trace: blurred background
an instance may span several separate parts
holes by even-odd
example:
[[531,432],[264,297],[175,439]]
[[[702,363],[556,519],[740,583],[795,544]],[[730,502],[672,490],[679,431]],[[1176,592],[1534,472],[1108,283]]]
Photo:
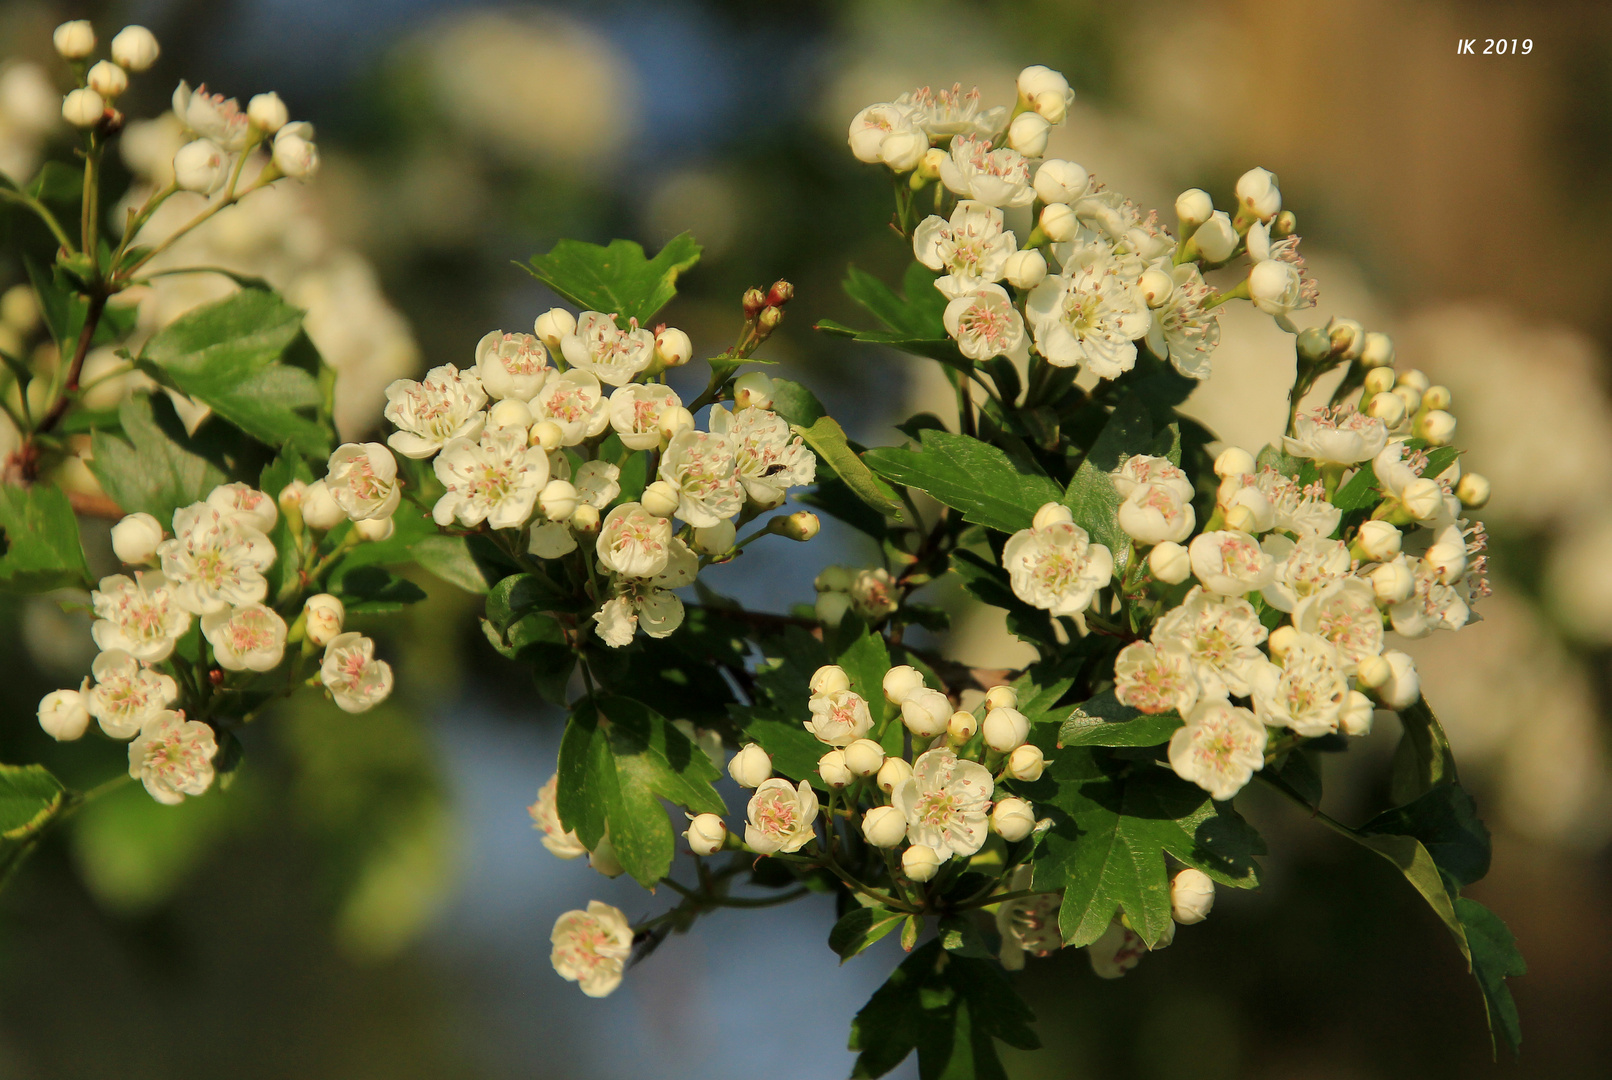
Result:
[[[1477,625],[1410,645],[1495,837],[1494,871],[1470,892],[1509,921],[1531,969],[1513,982],[1525,1036],[1522,1062],[1491,1064],[1480,998],[1446,933],[1391,867],[1249,791],[1248,808],[1273,849],[1259,893],[1222,896],[1213,916],[1117,983],[1097,981],[1080,951],[1033,963],[1020,978],[1048,1051],[1006,1059],[1016,1079],[1603,1077],[1612,1045],[1612,760],[1612,410],[1606,382],[1612,279],[1599,271],[1612,230],[1612,10],[1602,5],[1329,0],[1324,3],[899,2],[478,4],[467,0],[195,0],[61,4],[0,0],[0,171],[21,177],[64,149],[49,31],[66,17],[93,17],[104,39],[130,21],[155,30],[164,55],[124,99],[130,117],[158,117],[180,77],[241,98],[272,88],[317,128],[324,167],[315,183],[222,214],[184,259],[265,275],[309,312],[310,332],[340,374],[338,423],[352,437],[376,423],[386,382],[443,362],[465,363],[487,329],[523,330],[554,299],[514,265],[563,236],[660,242],[691,229],[706,252],[665,317],[713,354],[737,333],[742,289],[787,276],[798,294],[766,355],[813,388],[861,442],[894,442],[893,421],[943,400],[944,384],[927,361],[854,351],[809,329],[822,316],[858,321],[838,285],[848,260],[894,281],[911,252],[888,231],[888,181],[846,153],[845,126],[859,107],[920,85],[978,84],[989,102],[1011,103],[1017,69],[1038,62],[1064,70],[1080,98],[1051,147],[1138,201],[1168,211],[1179,189],[1203,185],[1228,206],[1235,177],[1254,164],[1276,171],[1322,291],[1314,321],[1345,314],[1394,335],[1400,361],[1451,387],[1469,467],[1491,476],[1495,587]],[[824,944],[832,912],[820,898],[780,910],[721,913],[667,944],[607,1001],[590,1001],[550,970],[547,934],[558,912],[601,897],[638,919],[664,902],[545,852],[524,811],[553,768],[561,720],[480,638],[473,598],[436,583],[405,625],[376,625],[401,686],[389,707],[357,718],[311,703],[265,723],[229,793],[163,809],[133,789],[89,807],[0,894],[0,1078],[404,1078],[845,1076],[848,1021],[900,957],[891,940],[841,969]],[[42,761],[85,786],[120,769],[121,747],[89,740],[60,752],[34,723],[34,702],[88,670],[88,621],[45,597],[0,608],[0,761]],[[1256,448],[1280,432],[1292,339],[1234,304],[1211,380],[1188,406],[1226,439]],[[828,527],[810,549],[753,548],[712,583],[766,611],[805,599],[822,565],[871,558],[847,530]],[[1346,758],[1330,761],[1328,811],[1356,823],[1384,806],[1396,725],[1389,721]],[[162,182],[175,135],[160,122],[129,131],[121,185]],[[962,618],[947,648],[982,666],[1023,657],[988,612]],[[222,288],[190,281],[141,298],[141,327],[153,329]],[[1458,39],[1531,39],[1524,56],[1457,56]],[[21,276],[0,262],[0,290]]]

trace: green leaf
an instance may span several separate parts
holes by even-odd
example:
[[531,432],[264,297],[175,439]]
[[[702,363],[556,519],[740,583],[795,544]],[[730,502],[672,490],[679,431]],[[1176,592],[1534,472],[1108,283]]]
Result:
[[1436,862],[1421,841],[1411,836],[1388,834],[1373,835],[1356,831],[1357,841],[1392,863],[1422,896],[1451,933],[1465,958],[1471,962],[1470,947],[1463,927],[1456,915],[1454,905],[1455,897],[1447,886]]
[[841,957],[842,964],[894,930],[905,917],[902,913],[894,912],[879,906],[855,908],[838,920],[832,929],[828,941],[829,947]]
[[79,538],[77,522],[67,497],[59,488],[44,483],[27,487],[0,485],[0,529],[4,534],[5,551],[0,557],[0,587],[13,592],[44,592],[63,587],[89,587],[92,583]]
[[973,363],[961,354],[954,340],[948,337],[934,338],[918,338],[907,334],[876,331],[860,331],[830,319],[820,319],[813,328],[834,336],[847,338],[858,343],[879,345],[935,360],[952,367],[966,371],[972,369]]
[[586,602],[569,591],[561,587],[545,574],[523,573],[502,578],[487,594],[486,615],[495,627],[502,631],[527,613],[538,611],[574,612],[584,610]]
[[477,558],[466,537],[439,535],[426,536],[413,544],[408,550],[421,567],[440,579],[473,594],[485,594],[496,578],[490,568]]
[[400,612],[405,606],[426,599],[426,593],[415,583],[392,574],[377,565],[356,566],[331,583],[332,590],[341,595],[347,614],[382,614]]
[[333,432],[315,417],[324,399],[315,376],[304,368],[280,362],[301,333],[303,313],[271,292],[248,288],[186,314],[154,335],[141,350],[139,365],[159,380],[210,406],[219,416],[269,447],[289,446],[310,459],[327,457],[330,452]]
[[1470,794],[1455,783],[1438,785],[1410,803],[1384,812],[1362,826],[1359,831],[1365,834],[1395,834],[1414,837],[1422,843],[1439,869],[1458,886],[1467,886],[1481,879],[1488,873],[1491,857],[1490,834],[1477,815],[1476,806]]
[[1396,752],[1391,789],[1392,796],[1396,802],[1407,803],[1441,784],[1457,782],[1456,766],[1447,736],[1424,697],[1399,713],[1403,729],[1402,740]]
[[1464,897],[1456,900],[1456,911],[1465,929],[1471,952],[1472,971],[1482,992],[1496,1059],[1502,1043],[1513,1055],[1519,1054],[1522,1038],[1518,1012],[1505,978],[1525,976],[1528,968],[1509,929],[1501,919],[1480,903]]
[[101,430],[91,435],[92,456],[87,463],[105,492],[125,513],[146,512],[167,524],[177,509],[205,499],[214,488],[229,481],[224,470],[196,450],[200,443],[187,435],[164,395],[159,406],[151,395],[138,394],[123,400],[117,415],[126,441]]
[[1105,545],[1114,556],[1116,577],[1121,576],[1127,564],[1131,539],[1118,524],[1117,512],[1122,500],[1109,474],[1131,455],[1150,452],[1153,448],[1153,426],[1146,403],[1138,393],[1131,392],[1121,399],[1096,441],[1076,471],[1062,497],[1075,522],[1087,531],[1093,541]]
[[1062,723],[1058,738],[1058,747],[1081,746],[1152,746],[1164,743],[1184,723],[1174,711],[1151,716],[1118,702],[1111,689],[1076,707]]
[[1224,884],[1247,889],[1259,883],[1254,857],[1265,850],[1258,834],[1226,805],[1214,803],[1202,790],[1147,762],[1135,766],[1099,759],[1091,749],[1070,747],[1054,755],[1041,781],[1026,787],[1036,807],[1049,806],[1054,821],[1035,864],[1032,887],[1039,891],[1065,890],[1059,920],[1066,945],[1082,946],[1098,939],[1117,915],[1126,913],[1133,928],[1150,948],[1168,931],[1172,919],[1165,852]]
[[809,718],[809,680],[818,667],[835,661],[823,643],[801,627],[790,626],[780,635],[763,641],[760,646],[766,659],[754,674],[758,700],[751,708],[732,706],[730,712],[745,741],[754,741],[771,756],[775,772],[797,781],[806,780],[821,785],[816,766],[824,751],[823,746],[803,725]]
[[667,875],[675,849],[675,829],[659,802],[660,797],[693,812],[725,813],[725,805],[710,784],[720,776],[715,764],[666,719],[640,702],[617,696],[603,695],[582,703],[570,719],[561,743],[557,801],[561,819],[592,850],[606,834],[623,866],[642,885],[649,887]]
[[967,436],[928,429],[920,433],[920,449],[888,447],[868,450],[863,458],[873,470],[890,481],[923,490],[939,501],[961,512],[966,520],[1010,534],[1029,527],[1037,510],[1046,503],[1059,501],[1062,494],[1056,483],[1042,473],[1030,471],[995,446]]
[[615,315],[621,320],[636,318],[640,326],[648,326],[653,316],[675,296],[677,277],[697,263],[703,250],[687,232],[671,239],[653,259],[647,259],[640,244],[617,238],[606,247],[567,239],[560,240],[548,253],[531,257],[529,271],[568,301],[584,309]]
[[988,947],[979,927],[977,918],[973,912],[960,912],[941,918],[938,928],[938,938],[945,950],[956,955],[981,959],[995,960],[997,954]]
[[853,451],[842,428],[832,417],[821,416],[808,427],[796,426],[791,427],[846,486],[868,506],[889,517],[901,520],[901,506],[891,491],[875,477],[864,460]]
[[773,382],[772,410],[790,424],[802,427],[810,427],[826,414],[826,409],[812,391],[800,383],[777,377]]
[[904,281],[907,297],[899,296],[880,280],[852,265],[842,286],[847,295],[879,320],[892,332],[916,338],[947,339],[942,317],[946,304],[945,297],[933,286],[938,274],[915,262],[909,265]]
[[17,766],[0,764],[0,885],[4,884],[26,857],[43,832],[70,802],[71,794],[48,770],[38,765]]

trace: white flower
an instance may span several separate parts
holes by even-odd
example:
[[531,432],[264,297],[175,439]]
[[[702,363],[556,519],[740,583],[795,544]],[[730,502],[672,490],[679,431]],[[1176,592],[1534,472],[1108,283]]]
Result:
[[1181,605],[1162,616],[1155,625],[1152,635],[1153,644],[1162,650],[1182,647],[1192,659],[1203,697],[1245,696],[1248,692],[1248,678],[1254,667],[1266,659],[1258,647],[1268,636],[1252,605],[1242,598],[1217,595],[1195,586],[1188,593]]
[[612,595],[593,616],[601,639],[611,647],[620,648],[630,643],[635,632],[640,626],[653,638],[664,638],[680,627],[685,614],[682,602],[671,590],[692,584],[698,572],[698,558],[681,539],[671,538],[665,568],[651,578],[637,578],[620,575],[612,577]]
[[548,310],[534,320],[534,334],[550,351],[558,351],[564,338],[575,332],[576,324],[576,317],[565,309],[557,307]]
[[789,424],[775,413],[764,408],[752,407],[731,414],[720,406],[713,406],[708,420],[712,434],[725,436],[733,450],[736,476],[750,499],[765,506],[780,503],[789,487],[810,485],[816,478],[816,456],[792,430]]
[[[1026,954],[1038,957],[1048,956],[1064,946],[1058,924],[1058,914],[1062,898],[1060,893],[1040,893],[1000,903],[996,917],[997,930],[1001,939],[999,959],[1004,968],[1011,971],[1022,970]],[[1032,866],[1024,865],[1016,868],[1008,885],[1008,891],[1017,892],[1028,890],[1031,884]]]
[[672,530],[670,520],[648,513],[638,502],[626,502],[612,509],[603,523],[595,545],[599,563],[608,570],[631,577],[650,578],[665,569],[670,550]]
[[207,505],[224,512],[237,522],[266,534],[273,529],[278,519],[278,509],[275,501],[266,494],[243,483],[231,483],[214,488],[206,500]]
[[1269,222],[1281,210],[1282,200],[1276,175],[1265,169],[1256,167],[1243,174],[1236,183],[1235,192],[1241,210],[1261,222]]
[[[1073,523],[1068,510],[1049,503],[1054,508],[1047,523],[1017,532],[1005,544],[1002,563],[1008,571],[1014,593],[1021,599],[1056,616],[1077,614],[1089,607],[1096,592],[1109,584],[1113,570],[1113,557],[1106,545],[1091,543],[1085,530]],[[1044,506],[1038,520],[1049,511]]]
[[401,500],[401,488],[397,480],[397,462],[384,445],[377,443],[347,443],[337,448],[330,457],[325,483],[331,496],[349,518],[355,521],[391,518]]
[[1443,582],[1439,568],[1423,558],[1409,561],[1413,582],[1411,595],[1405,600],[1389,607],[1389,615],[1395,632],[1412,639],[1424,637],[1439,629],[1460,630],[1470,618],[1470,609],[1457,588]]
[[454,522],[473,527],[485,521],[491,529],[519,528],[533,516],[539,494],[549,481],[549,461],[542,448],[528,445],[524,430],[516,428],[485,429],[478,440],[456,439],[445,445],[434,463],[434,474],[446,489],[433,508],[433,519],[442,527]]
[[569,527],[562,522],[550,522],[534,527],[531,531],[528,547],[529,553],[544,559],[560,558],[576,549],[577,543]]
[[91,692],[86,679],[79,690],[65,689],[53,691],[41,699],[37,712],[38,721],[42,729],[56,741],[72,741],[82,737],[92,717],[86,707],[86,697]]
[[1384,706],[1396,710],[1402,710],[1414,704],[1421,697],[1419,675],[1412,659],[1406,654],[1397,650],[1387,650],[1379,657],[1373,658],[1362,664],[1360,678],[1362,683],[1373,689]]
[[1191,925],[1204,921],[1212,908],[1215,897],[1214,881],[1201,871],[1191,867],[1187,867],[1174,876],[1171,883],[1172,917],[1177,924]]
[[212,140],[226,150],[237,151],[243,148],[248,136],[249,119],[235,99],[226,99],[220,94],[208,94],[204,84],[193,90],[182,80],[172,96],[172,109],[184,128],[198,136]]
[[364,712],[385,700],[392,691],[394,679],[390,664],[374,658],[374,641],[356,632],[346,632],[331,640],[325,649],[320,672],[321,683],[329,690],[338,706],[345,712],[356,713]]
[[[1236,478],[1242,484],[1252,483],[1267,499],[1273,512],[1272,527],[1291,532],[1301,537],[1329,537],[1335,532],[1341,520],[1341,511],[1327,500],[1322,483],[1318,480],[1302,488],[1295,480],[1268,466],[1253,474],[1244,474]],[[1234,478],[1227,476],[1227,483]],[[1225,492],[1226,482],[1221,487]]]
[[603,383],[618,387],[629,382],[640,372],[647,368],[654,359],[655,337],[651,331],[638,328],[636,318],[629,320],[629,329],[619,329],[614,316],[593,311],[584,311],[579,316],[576,331],[562,340],[561,348],[565,359],[573,368],[591,372]]
[[145,564],[154,561],[157,548],[164,536],[164,530],[156,518],[146,513],[136,513],[125,516],[111,530],[111,540],[114,552],[122,563],[134,565]]
[[1250,227],[1247,237],[1247,250],[1254,264],[1249,273],[1248,283],[1251,302],[1260,310],[1273,316],[1283,328],[1292,332],[1294,327],[1287,317],[1292,311],[1313,307],[1318,299],[1317,284],[1308,274],[1305,261],[1297,249],[1299,238],[1291,237],[1271,242],[1268,224],[1256,223]]
[[943,321],[947,333],[956,340],[960,351],[971,360],[982,361],[999,355],[1020,363],[1028,358],[1029,340],[1022,317],[1009,296],[999,285],[988,284],[952,299],[944,310]]
[[689,430],[680,433],[671,441],[662,456],[657,476],[678,489],[679,501],[677,516],[695,528],[709,527],[738,513],[743,506],[743,489],[736,473],[737,461],[733,441],[720,433]]
[[1176,488],[1161,483],[1138,486],[1125,498],[1117,512],[1117,519],[1121,528],[1141,545],[1152,545],[1165,542],[1181,543],[1191,535],[1195,525],[1195,515],[1190,502],[1184,500]]
[[748,822],[745,835],[745,843],[759,854],[768,855],[779,852],[793,853],[815,839],[815,821],[820,808],[817,796],[808,782],[802,781],[795,788],[784,778],[771,778],[761,782],[749,802],[747,812]]
[[1174,267],[1168,272],[1173,285],[1169,300],[1154,310],[1146,339],[1153,354],[1168,359],[1179,374],[1198,380],[1207,379],[1211,373],[1211,357],[1220,340],[1219,313],[1203,306],[1210,296],[1210,289],[1202,280],[1197,265],[1186,263]]
[[1101,378],[1114,379],[1134,366],[1136,351],[1135,340],[1147,335],[1153,317],[1135,281],[1123,274],[1120,262],[1095,243],[1067,264],[1059,277],[1049,277],[1031,291],[1025,310],[1039,351],[1055,367],[1085,366]]
[[619,467],[609,462],[598,460],[582,462],[575,472],[572,482],[576,490],[579,503],[602,511],[621,494]]
[[960,83],[955,83],[950,90],[933,91],[927,86],[903,94],[895,100],[894,106],[909,109],[912,123],[930,139],[938,141],[964,134],[992,138],[1000,132],[1007,117],[1007,107],[981,108],[982,97],[977,86],[964,93]]
[[871,623],[876,623],[895,611],[898,605],[892,593],[893,583],[889,573],[883,566],[856,572],[849,593],[852,609],[858,616]]
[[908,133],[918,130],[912,108],[907,105],[892,103],[879,103],[864,108],[851,122],[848,141],[853,154],[859,161],[875,165],[882,161],[882,148],[886,138],[895,133]]
[[273,164],[283,174],[294,179],[308,179],[316,173],[321,163],[317,148],[313,140],[313,127],[305,122],[286,124],[274,136],[271,149]]
[[574,832],[565,830],[559,816],[557,805],[557,791],[558,777],[556,772],[540,788],[536,801],[528,808],[535,829],[542,830],[544,846],[553,854],[562,859],[568,860],[577,858],[587,854],[587,849]]
[[330,494],[328,484],[322,479],[306,486],[300,502],[300,509],[304,522],[311,528],[322,531],[327,531],[348,520],[346,514]]
[[848,689],[811,695],[809,706],[812,719],[802,725],[820,741],[829,745],[843,747],[867,735],[873,723],[868,704],[861,696]]
[[1263,587],[1262,594],[1267,603],[1283,612],[1293,612],[1301,601],[1347,576],[1353,563],[1344,542],[1318,537],[1307,537],[1296,542],[1287,536],[1269,535],[1261,543],[1261,548],[1275,562],[1271,582]]
[[1198,699],[1200,687],[1193,656],[1187,651],[1184,642],[1172,639],[1161,646],[1146,642],[1132,642],[1117,655],[1114,668],[1115,693],[1119,702],[1146,714],[1157,714],[1172,711],[1183,717],[1187,716]]
[[1220,697],[1202,699],[1188,717],[1185,726],[1175,732],[1168,745],[1168,757],[1172,770],[1182,778],[1196,784],[1218,800],[1229,800],[1248,783],[1254,772],[1263,768],[1266,739],[1266,728],[1250,710],[1231,705]]
[[619,909],[599,901],[590,901],[586,910],[570,910],[559,916],[551,933],[551,961],[556,972],[569,981],[577,982],[587,996],[597,998],[608,996],[620,985],[625,965],[631,953],[633,933],[625,917]]
[[932,848],[941,862],[956,856],[969,856],[980,850],[988,835],[987,819],[994,785],[988,770],[978,763],[958,758],[952,750],[943,747],[922,753],[914,763],[912,777],[891,794],[891,803],[907,818],[909,839],[915,844]]
[[1191,480],[1184,471],[1163,456],[1131,455],[1109,474],[1119,494],[1126,498],[1139,488],[1150,485],[1161,485],[1170,488],[1184,500],[1190,500],[1196,491]]
[[273,91],[253,96],[249,101],[247,111],[249,121],[261,131],[271,135],[277,132],[289,122],[289,111],[282,99]]
[[173,168],[175,183],[182,190],[210,196],[224,186],[230,171],[230,159],[223,149],[210,139],[202,138],[185,143],[174,155]]
[[1336,649],[1327,641],[1313,634],[1299,632],[1293,636],[1282,655],[1282,665],[1258,665],[1249,679],[1256,714],[1268,725],[1286,727],[1307,738],[1335,732],[1349,689]]
[[1168,541],[1155,545],[1148,557],[1148,566],[1151,573],[1156,579],[1166,584],[1179,584],[1191,576],[1191,565],[1189,553],[1182,545]]
[[451,363],[430,370],[423,381],[400,379],[389,384],[385,391],[388,403],[384,411],[384,418],[399,429],[388,436],[387,443],[394,451],[412,459],[424,459],[438,452],[446,442],[458,438],[475,438],[487,419],[483,410],[488,400],[479,378],[474,372],[461,372]]
[[177,684],[172,677],[144,668],[132,655],[120,650],[99,653],[92,666],[92,674],[96,684],[84,695],[84,705],[109,737],[126,740],[137,734],[147,721],[173,704],[179,694]]
[[953,193],[995,207],[1022,207],[1034,202],[1035,195],[1030,179],[1028,160],[1018,151],[1005,147],[992,150],[990,138],[961,134],[952,139],[949,155],[941,160],[939,172],[941,182]]
[[697,815],[690,815],[690,826],[683,834],[694,854],[705,856],[715,855],[725,847],[728,830],[726,825],[720,816],[710,813],[704,813]]
[[141,781],[149,794],[160,804],[175,805],[182,802],[187,795],[199,795],[206,791],[214,779],[212,760],[218,751],[212,727],[203,722],[186,720],[182,712],[162,710],[151,717],[128,747],[130,777]]
[[934,284],[950,301],[1003,278],[1007,259],[1017,250],[1014,234],[1003,227],[1003,214],[1000,208],[965,199],[959,201],[949,221],[933,214],[916,225],[913,235],[915,258],[929,269],[946,271]]
[[572,369],[548,379],[531,403],[532,413],[541,420],[551,421],[558,426],[562,434],[560,444],[571,447],[601,432],[609,425],[609,412],[599,379],[587,370]]
[[1248,592],[1262,589],[1274,578],[1275,566],[1274,559],[1263,551],[1254,536],[1233,529],[1200,533],[1188,546],[1193,572],[1208,591],[1239,597]]
[[277,667],[283,657],[287,630],[285,622],[275,611],[259,603],[206,613],[201,620],[202,631],[213,650],[216,661],[224,670],[265,672]]
[[1284,436],[1284,448],[1294,456],[1313,459],[1320,463],[1355,464],[1375,457],[1385,449],[1388,431],[1381,420],[1349,408],[1341,407],[1335,410],[1326,408],[1300,413],[1294,418],[1294,436]]
[[1088,957],[1094,973],[1102,979],[1117,979],[1136,967],[1149,950],[1139,935],[1116,919],[1100,937],[1088,946]]
[[[198,615],[229,607],[259,602],[266,596],[267,583],[261,573],[274,563],[276,551],[271,541],[260,531],[241,524],[231,516],[202,502],[177,510],[173,521],[175,536],[157,547],[163,572],[177,606]],[[144,661],[141,648],[104,645],[101,647],[122,647]]]
[[136,572],[134,577],[115,575],[103,578],[90,598],[97,619],[90,630],[96,645],[104,651],[123,650],[146,664],[159,662],[171,655],[176,639],[188,630],[192,616],[177,600],[169,580],[159,572]]
[[475,353],[475,369],[482,388],[493,399],[512,398],[527,402],[537,394],[550,370],[547,350],[537,338],[531,334],[491,331],[479,341]]
[[1069,106],[1073,104],[1075,96],[1066,79],[1060,72],[1042,65],[1033,65],[1022,69],[1017,79],[1017,88],[1019,100],[1024,107],[1032,109],[1053,124],[1061,123],[1065,117]]
[[616,389],[609,397],[609,422],[627,448],[635,451],[656,448],[660,442],[660,425],[663,414],[670,409],[680,407],[682,403],[671,387],[660,384],[629,384]]
[[1344,672],[1352,675],[1360,661],[1382,652],[1384,637],[1384,629],[1371,584],[1357,576],[1335,582],[1301,600],[1293,611],[1292,621],[1295,628],[1307,634],[1313,634],[1330,643],[1337,649]]

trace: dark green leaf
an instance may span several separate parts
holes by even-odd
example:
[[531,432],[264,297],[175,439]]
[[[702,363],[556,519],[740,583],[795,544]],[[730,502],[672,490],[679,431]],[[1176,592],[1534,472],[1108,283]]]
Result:
[[997,953],[989,948],[981,931],[975,913],[963,912],[943,917],[939,922],[938,935],[944,950],[959,956],[995,960]]
[[70,794],[48,770],[38,765],[17,766],[0,764],[0,886],[4,883],[25,858],[42,833],[67,805]]
[[358,566],[331,583],[332,589],[340,595],[348,614],[381,614],[401,611],[405,606],[426,599],[426,593],[411,581],[394,575],[378,566]]
[[889,532],[886,516],[863,501],[841,480],[827,478],[828,470],[820,468],[816,488],[795,496],[796,501],[827,513],[878,541],[883,541]]
[[622,321],[635,317],[641,326],[648,326],[654,315],[675,296],[677,277],[697,263],[703,250],[687,232],[671,239],[653,259],[646,258],[642,247],[634,242],[617,238],[606,247],[567,239],[560,240],[547,254],[533,256],[529,271],[563,297],[581,308],[618,316]]
[[1447,737],[1425,698],[1421,698],[1413,705],[1399,712],[1403,734],[1394,765],[1392,795],[1396,802],[1407,803],[1441,784],[1457,782],[1456,767]]
[[1008,534],[1030,527],[1037,509],[1049,502],[1058,502],[1062,493],[1051,479],[1011,459],[999,448],[964,435],[924,429],[918,450],[889,447],[868,450],[863,458],[873,470],[893,482],[919,488],[946,505],[963,513],[965,519]]
[[903,334],[875,331],[859,331],[830,319],[821,319],[813,327],[818,330],[839,337],[848,338],[859,343],[880,345],[935,360],[963,371],[972,370],[973,363],[961,354],[954,340],[948,337],[936,338],[918,338]]
[[885,515],[900,520],[902,507],[893,494],[870,470],[867,464],[849,446],[844,431],[832,417],[821,416],[809,426],[792,428],[847,487],[868,506]]
[[1117,701],[1112,691],[1106,691],[1074,709],[1062,723],[1058,738],[1058,746],[1154,746],[1168,741],[1170,737],[1184,723],[1175,712],[1152,715],[1142,713]]
[[165,396],[158,402],[149,395],[138,394],[123,400],[117,416],[126,440],[98,430],[91,437],[92,455],[88,464],[105,492],[125,513],[146,512],[167,524],[176,509],[204,500],[215,487],[228,481],[225,471],[198,451],[201,444],[187,435]]
[[44,592],[63,587],[89,587],[91,579],[80,542],[77,522],[66,495],[57,487],[40,483],[27,487],[8,485],[0,486],[0,529],[4,534],[4,553],[0,557],[0,586],[12,592]]
[[575,612],[583,610],[584,604],[572,591],[562,588],[546,574],[532,573],[521,573],[508,576],[499,581],[487,594],[486,615],[499,630],[503,630],[516,620],[530,612],[541,611]]
[[908,294],[905,298],[899,296],[881,281],[853,266],[849,268],[843,287],[846,294],[879,320],[892,332],[914,338],[947,339],[942,317],[946,303],[945,298],[934,286],[937,274],[915,263],[909,265],[904,284]]
[[[1414,837],[1421,842],[1439,869],[1459,886],[1469,885],[1483,878],[1488,872],[1491,855],[1490,834],[1477,815],[1476,806],[1470,794],[1453,782],[1436,786],[1409,804],[1386,811],[1362,826],[1359,831],[1366,834],[1396,834]],[[1282,778],[1289,779],[1285,769]]]
[[812,391],[800,383],[786,379],[778,378],[773,380],[772,410],[790,424],[802,427],[810,427],[826,414],[826,410]]
[[1456,911],[1464,927],[1471,950],[1472,971],[1482,991],[1492,1039],[1497,1059],[1499,1046],[1503,1045],[1515,1055],[1519,1052],[1522,1039],[1518,1012],[1505,978],[1525,976],[1528,968],[1509,929],[1501,919],[1480,903],[1464,897],[1456,900]]
[[467,538],[442,535],[429,535],[415,542],[409,550],[419,565],[440,579],[471,593],[483,594],[488,591],[492,579],[488,569],[473,553]]
[[845,962],[891,932],[901,923],[905,916],[882,907],[856,907],[838,920],[832,929],[828,939],[829,947]]
[[1109,474],[1131,455],[1147,453],[1152,449],[1153,426],[1146,403],[1139,394],[1132,392],[1122,398],[1088,454],[1076,471],[1063,495],[1062,501],[1070,510],[1074,521],[1087,531],[1093,541],[1105,545],[1114,556],[1116,576],[1122,575],[1127,563],[1130,539],[1117,522],[1117,512],[1122,500]]

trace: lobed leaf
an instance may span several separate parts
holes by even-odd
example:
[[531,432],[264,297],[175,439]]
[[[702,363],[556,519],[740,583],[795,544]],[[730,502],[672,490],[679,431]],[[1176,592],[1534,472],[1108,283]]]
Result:
[[654,315],[675,296],[677,277],[697,263],[703,250],[688,232],[674,237],[652,259],[646,258],[643,248],[635,242],[616,238],[607,247],[562,238],[548,253],[533,256],[527,269],[562,297],[581,308],[614,315],[621,320],[636,319],[641,326],[649,326]]
[[125,513],[146,512],[167,524],[177,509],[205,499],[214,488],[229,481],[224,469],[202,453],[202,442],[188,435],[165,396],[159,400],[150,395],[136,394],[122,401],[117,414],[125,439],[97,429],[91,436],[92,455],[87,463],[104,490]]
[[1061,724],[1058,737],[1059,748],[1070,746],[1142,747],[1163,744],[1184,722],[1175,712],[1150,715],[1120,703],[1111,689],[1076,707]]
[[1046,503],[1060,501],[1061,491],[1051,479],[1022,462],[1016,462],[999,448],[964,435],[927,429],[920,432],[919,449],[887,447],[868,450],[863,458],[874,471],[890,481],[923,490],[942,503],[962,513],[965,519],[1008,534],[1030,527],[1036,511]]
[[77,521],[66,495],[59,487],[41,483],[28,486],[0,485],[0,530],[4,535],[4,552],[0,556],[0,586],[8,591],[28,593],[45,592],[64,587],[89,587],[92,582],[80,541]]

